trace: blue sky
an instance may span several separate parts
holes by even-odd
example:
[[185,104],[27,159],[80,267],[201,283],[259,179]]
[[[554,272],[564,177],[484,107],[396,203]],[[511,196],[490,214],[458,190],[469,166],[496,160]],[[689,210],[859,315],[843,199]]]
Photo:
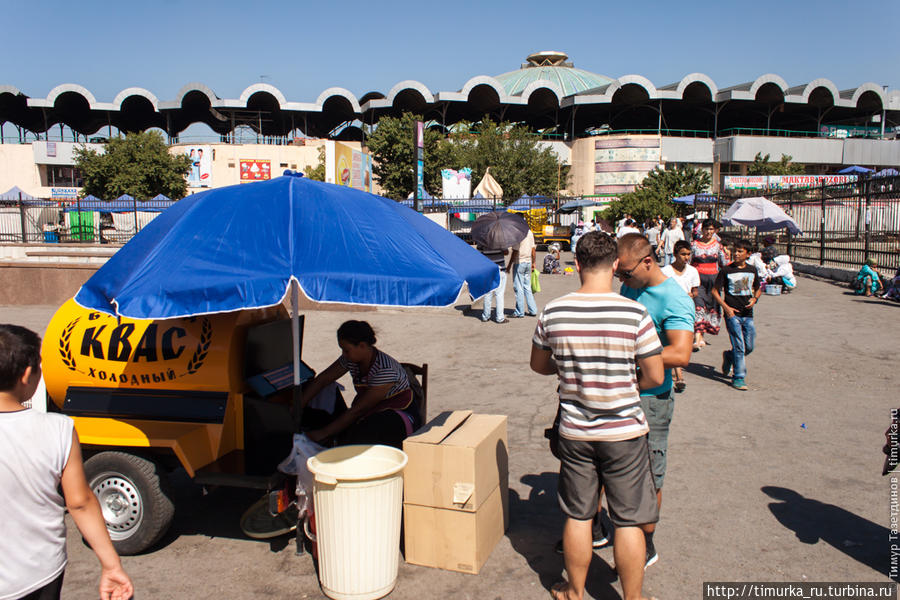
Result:
[[162,100],[172,99],[184,84],[199,80],[222,97],[236,97],[247,86],[262,80],[281,89],[290,101],[312,101],[328,86],[343,86],[359,96],[371,90],[386,92],[401,79],[418,79],[434,91],[457,90],[473,75],[495,75],[518,68],[529,53],[542,50],[566,51],[576,67],[613,77],[639,73],[660,87],[695,71],[707,74],[721,87],[749,81],[766,72],[779,74],[792,86],[820,77],[829,78],[842,90],[870,81],[900,90],[900,47],[896,44],[900,7],[898,0],[874,0],[864,3],[794,0],[663,2],[632,1],[505,2],[465,1],[437,3],[398,1],[366,2],[354,0],[316,2],[151,0],[83,1],[1,0],[4,10],[0,83],[15,86],[29,96],[43,97],[58,83],[80,83],[89,89],[99,101],[108,101],[129,85],[147,88]]

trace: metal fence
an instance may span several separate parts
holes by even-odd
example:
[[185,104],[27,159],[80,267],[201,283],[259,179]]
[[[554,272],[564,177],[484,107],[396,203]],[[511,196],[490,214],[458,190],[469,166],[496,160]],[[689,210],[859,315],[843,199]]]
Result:
[[70,201],[27,199],[21,197],[16,200],[0,200],[0,242],[31,243],[125,243],[162,211],[172,205],[173,201],[159,200],[138,201],[133,199],[107,202],[97,199],[74,199]]
[[[785,190],[768,190],[759,193],[777,204],[798,223],[804,235],[798,236],[791,235],[784,230],[762,234],[756,233],[754,229],[738,228],[725,229],[724,234],[743,235],[759,241],[761,236],[775,236],[775,246],[796,261],[836,267],[858,268],[869,258],[875,259],[880,267],[893,271],[900,268],[900,176],[888,177],[864,177],[854,183]],[[714,202],[695,207],[716,218],[721,218],[735,198],[717,198]]]

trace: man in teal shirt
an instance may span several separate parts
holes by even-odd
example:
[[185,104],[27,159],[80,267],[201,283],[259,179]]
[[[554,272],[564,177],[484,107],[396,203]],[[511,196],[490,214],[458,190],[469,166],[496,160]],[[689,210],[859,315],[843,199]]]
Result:
[[[661,386],[641,391],[641,403],[650,428],[649,439],[652,472],[657,490],[657,502],[661,506],[661,494],[666,468],[668,432],[674,409],[674,398],[671,368],[688,366],[692,352],[695,310],[694,302],[674,279],[669,278],[663,273],[654,257],[649,240],[640,234],[627,234],[618,240],[618,253],[619,265],[614,274],[622,281],[621,295],[639,302],[645,306],[654,324],[663,347],[663,362],[666,369],[665,380]],[[652,542],[652,530],[647,536],[647,566],[657,562],[658,556]]]

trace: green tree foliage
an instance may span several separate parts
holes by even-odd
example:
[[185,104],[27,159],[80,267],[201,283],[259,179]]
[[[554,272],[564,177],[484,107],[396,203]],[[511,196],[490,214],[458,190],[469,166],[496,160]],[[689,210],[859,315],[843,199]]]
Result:
[[473,183],[480,181],[489,166],[493,176],[504,190],[504,197],[507,201],[514,200],[524,194],[554,197],[557,189],[566,187],[570,169],[569,165],[561,165],[557,157],[549,147],[540,145],[537,137],[525,127],[512,125],[505,122],[498,123],[486,118],[475,124],[462,123],[449,137],[447,142],[451,147],[456,167],[471,167]]
[[[422,118],[410,113],[404,113],[400,118],[386,116],[381,118],[373,132],[367,137],[366,144],[374,158],[373,173],[375,179],[389,197],[397,199],[405,199],[415,188],[415,159],[413,143],[414,139],[415,123]],[[439,164],[438,159],[446,150],[438,150],[437,146],[443,137],[440,132],[428,129],[425,133],[425,188],[433,192],[440,189],[440,169],[448,166]]]
[[[536,137],[525,128],[484,119],[480,123],[460,123],[446,136],[434,129],[425,130],[425,188],[439,196],[442,185],[440,171],[445,168],[472,168],[472,182],[480,181],[487,168],[491,166],[491,174],[503,188],[505,199],[516,199],[524,193],[552,196],[556,193],[558,176],[560,187],[566,188],[569,170],[568,164],[560,166],[556,156],[550,149],[539,145]],[[367,140],[368,147],[375,159],[373,170],[376,180],[390,197],[405,198],[414,190],[414,166],[413,133],[417,116],[405,112],[401,118],[383,117]]]
[[172,199],[182,199],[187,191],[186,177],[190,168],[190,159],[183,154],[175,155],[171,154],[161,134],[157,132],[134,132],[122,137],[112,138],[105,146],[105,152],[101,153],[83,146],[75,149],[75,166],[83,174],[82,196],[93,195],[105,200],[111,200],[127,193],[139,200],[147,200],[161,193]]
[[792,156],[782,154],[779,162],[770,162],[770,154],[763,156],[757,152],[753,163],[748,168],[748,175],[788,175],[803,174],[805,171],[804,165],[791,162]]
[[670,169],[656,169],[650,172],[638,186],[631,192],[623,194],[619,199],[610,203],[603,215],[607,220],[617,220],[627,213],[640,223],[659,214],[665,218],[676,216],[676,206],[671,202],[672,198],[709,191],[711,184],[711,178],[708,172],[689,165],[683,165]]
[[316,166],[306,165],[304,172],[304,176],[312,180],[325,182],[326,168],[325,164],[326,156],[325,146],[320,146],[318,149],[318,161]]

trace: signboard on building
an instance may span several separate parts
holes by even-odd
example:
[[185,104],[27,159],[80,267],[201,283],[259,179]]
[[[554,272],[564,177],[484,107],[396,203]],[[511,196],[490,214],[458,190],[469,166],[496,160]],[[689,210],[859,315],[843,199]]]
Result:
[[783,189],[803,187],[812,187],[824,185],[837,185],[851,183],[857,180],[857,175],[773,175],[771,176],[724,176],[724,189],[728,190],[741,189],[759,190],[764,189]]
[[189,187],[212,187],[211,166],[212,168],[212,150],[211,146],[189,146],[185,148],[185,154],[191,159],[191,167],[187,177],[187,182]]
[[271,177],[271,160],[247,159],[240,159],[239,163],[240,169],[240,183],[269,180]]
[[51,188],[51,199],[66,200],[76,200],[78,193],[78,188]]

